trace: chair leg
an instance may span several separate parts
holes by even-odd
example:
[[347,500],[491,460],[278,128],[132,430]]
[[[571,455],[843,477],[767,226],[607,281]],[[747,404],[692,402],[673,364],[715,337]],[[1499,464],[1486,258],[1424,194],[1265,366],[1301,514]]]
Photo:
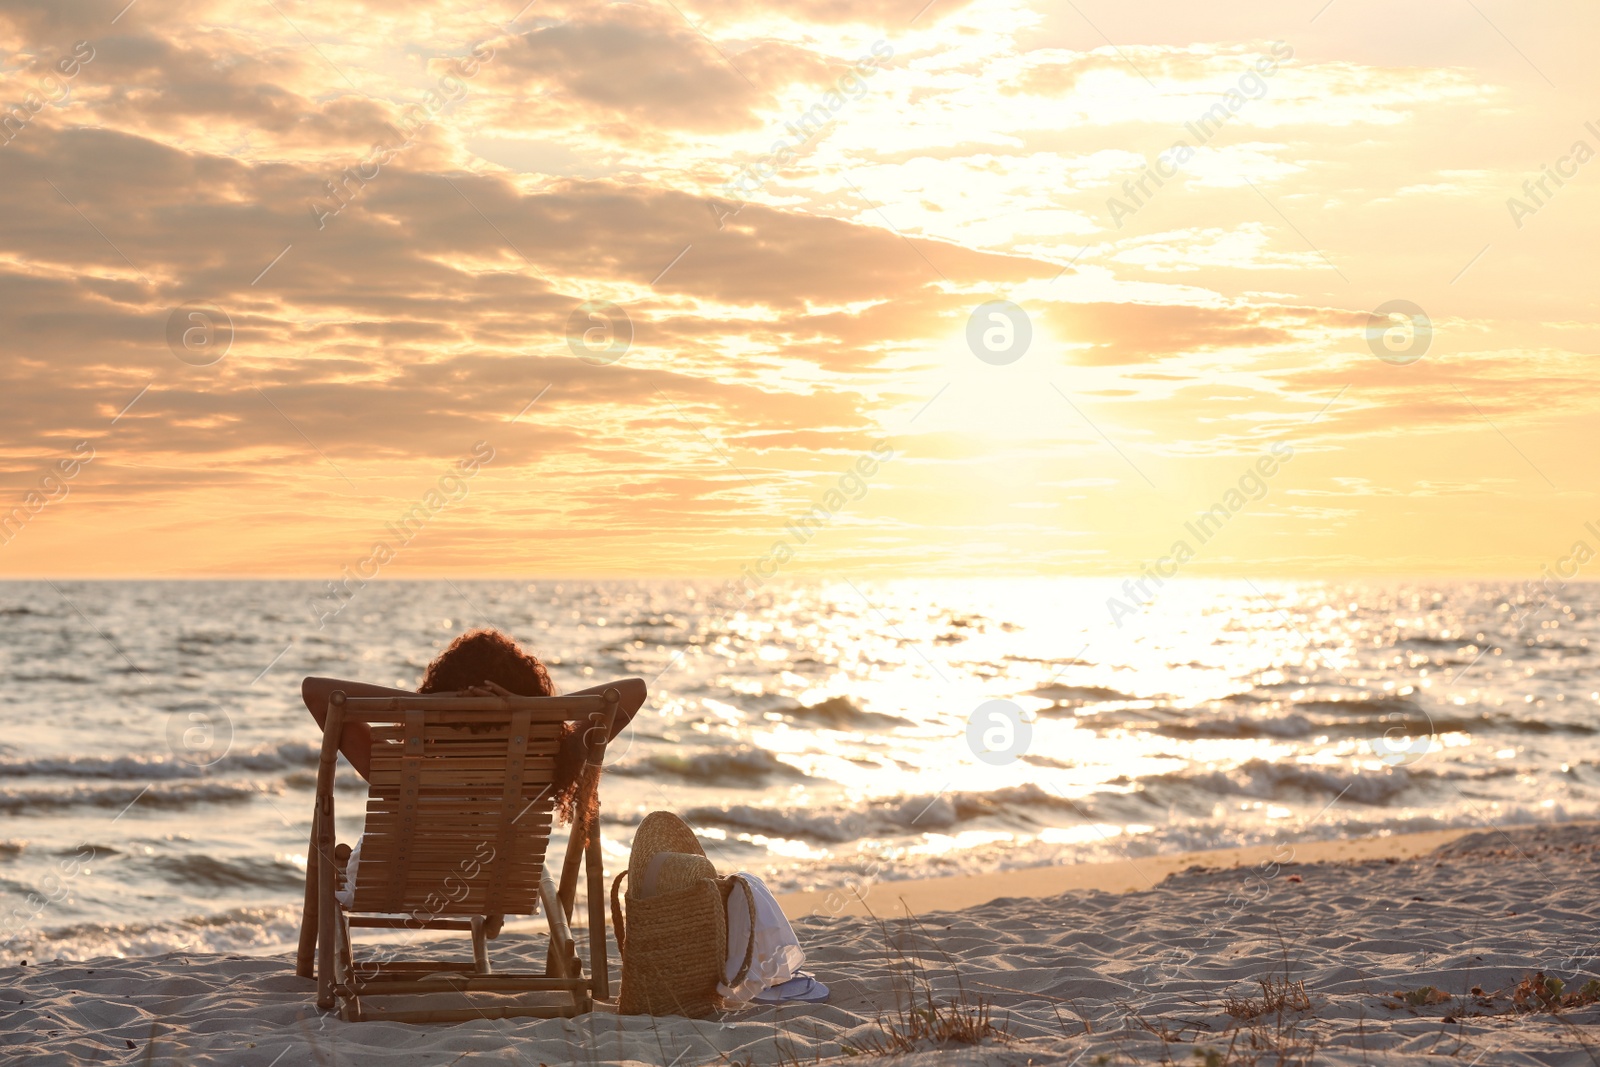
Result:
[[[338,943],[337,961],[335,975],[337,983],[349,987],[354,985],[354,976],[353,947],[348,919],[341,910],[336,928],[336,935]],[[347,1021],[357,1021],[360,1017],[360,1000],[354,996],[348,996],[340,1006],[340,1016]]]
[[547,973],[559,978],[569,978],[578,977],[571,968],[571,961],[574,955],[569,925],[560,904],[557,890],[547,869],[541,876],[541,902],[545,911],[549,936],[549,951],[547,957]]
[[327,1011],[334,1007],[334,962],[336,953],[335,932],[338,916],[333,865],[330,858],[333,850],[334,823],[332,796],[319,798],[317,820],[318,850],[323,860],[318,866],[319,899],[318,906],[318,938],[316,975],[318,991],[317,1002],[319,1009]]
[[[580,870],[584,855],[585,843],[590,832],[581,813],[582,798],[580,795],[580,813],[571,826],[556,895],[565,919],[569,925],[573,916]],[[553,966],[555,958],[555,948],[552,940],[551,951],[547,963],[547,971]],[[598,823],[598,817],[593,822]]]
[[338,744],[342,735],[346,697],[342,691],[335,691],[329,697],[318,764],[316,795],[308,855],[306,902],[297,957],[297,974],[309,978],[315,956],[320,1000],[324,974],[331,978],[331,970],[326,964],[331,960],[333,926],[328,912],[333,888],[332,851],[334,828],[332,820],[333,804],[333,785],[338,756]]
[[335,974],[337,983],[347,983],[352,979],[354,971],[353,954],[353,946],[348,918],[341,909],[336,927],[337,945],[336,969]]
[[471,935],[475,969],[475,973],[485,975],[492,973],[488,958],[485,932],[486,924],[485,916],[472,916],[471,921]]
[[296,975],[303,978],[313,978],[318,925],[319,876],[318,871],[318,832],[315,814],[308,847],[305,890],[296,964]]
[[[558,889],[547,870],[542,873],[541,894],[550,934],[547,973],[559,978],[583,980],[584,976],[569,923],[558,894]],[[573,1014],[583,1014],[593,1010],[591,983],[586,982],[582,987],[569,990],[573,1003]]]
[[590,972],[592,997],[610,1000],[610,990],[606,928],[606,896],[599,826],[598,820],[595,820],[587,843],[585,861],[588,878],[587,892],[588,928],[590,943]]
[[568,844],[564,858],[557,896],[561,903],[564,914],[569,922],[572,918],[577,889],[579,868],[582,861],[585,837],[588,831],[583,824],[585,820],[580,815],[572,824]]

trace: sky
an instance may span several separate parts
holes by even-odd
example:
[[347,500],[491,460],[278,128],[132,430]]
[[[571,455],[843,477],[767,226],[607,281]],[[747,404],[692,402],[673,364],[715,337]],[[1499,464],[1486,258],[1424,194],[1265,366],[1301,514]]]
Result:
[[329,3],[318,0],[12,0],[0,16],[0,577],[426,576],[1045,575],[1423,575],[1531,578],[1596,534],[1596,251],[1600,231],[1600,73],[1588,54],[1600,23],[1593,5],[1486,0],[1185,3],[736,0],[599,4]]

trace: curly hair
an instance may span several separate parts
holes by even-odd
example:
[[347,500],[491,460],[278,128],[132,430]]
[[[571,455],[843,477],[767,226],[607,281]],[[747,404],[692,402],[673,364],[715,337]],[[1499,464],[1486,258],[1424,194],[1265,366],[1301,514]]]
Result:
[[[495,629],[477,629],[461,634],[426,667],[419,693],[456,692],[491,681],[520,696],[554,696],[558,694],[542,661],[521,649],[511,638]],[[586,780],[587,753],[579,724],[570,722],[563,724],[554,778],[555,807],[562,822],[573,823],[577,797]],[[590,802],[584,816],[586,825],[597,805],[597,793],[590,790]],[[597,775],[598,767],[589,772]]]

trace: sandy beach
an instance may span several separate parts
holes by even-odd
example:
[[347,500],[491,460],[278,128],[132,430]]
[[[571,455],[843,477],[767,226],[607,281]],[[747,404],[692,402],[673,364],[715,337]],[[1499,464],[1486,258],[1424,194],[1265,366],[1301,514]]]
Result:
[[[184,955],[41,962],[5,970],[3,1038],[5,1062],[47,1065],[103,1062],[244,1065],[368,1063],[776,1064],[871,1056],[889,1047],[913,995],[921,1006],[930,995],[945,1019],[971,1019],[982,1001],[995,1030],[975,1046],[916,1039],[905,1064],[1090,1062],[1592,1064],[1600,1047],[1600,1006],[1581,990],[1600,962],[1600,901],[1593,890],[1598,828],[1573,825],[1382,838],[1289,850],[1238,850],[1138,862],[1144,875],[1162,876],[1153,889],[1131,886],[1116,864],[1005,873],[991,878],[878,884],[866,896],[878,916],[801,910],[802,898],[786,897],[813,971],[834,990],[830,1004],[755,1010],[704,1021],[597,1014],[572,1020],[416,1025],[344,1022],[315,1011],[310,983],[294,977],[291,956]],[[492,956],[505,965],[542,958],[542,941],[519,929],[497,941]],[[1565,982],[1560,1010],[1518,984],[1540,970]],[[904,899],[916,917],[895,919],[887,902]]]

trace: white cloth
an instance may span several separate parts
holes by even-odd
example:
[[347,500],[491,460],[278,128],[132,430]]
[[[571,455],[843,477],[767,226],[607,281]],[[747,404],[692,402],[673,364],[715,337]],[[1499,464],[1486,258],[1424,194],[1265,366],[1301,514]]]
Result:
[[335,891],[334,897],[346,908],[352,907],[355,895],[357,874],[364,835],[357,842],[351,852],[346,865],[345,878],[345,889]]
[[[723,980],[718,986],[718,993],[733,1006],[746,1003],[770,987],[786,982],[804,965],[805,954],[780,906],[764,882],[753,874],[739,872],[735,877],[745,882],[751,891],[749,897],[735,886],[727,901],[727,935],[728,951]],[[748,948],[751,956],[749,968],[743,980],[736,985],[731,984],[743,963]],[[750,903],[753,898],[756,913],[751,914]]]

